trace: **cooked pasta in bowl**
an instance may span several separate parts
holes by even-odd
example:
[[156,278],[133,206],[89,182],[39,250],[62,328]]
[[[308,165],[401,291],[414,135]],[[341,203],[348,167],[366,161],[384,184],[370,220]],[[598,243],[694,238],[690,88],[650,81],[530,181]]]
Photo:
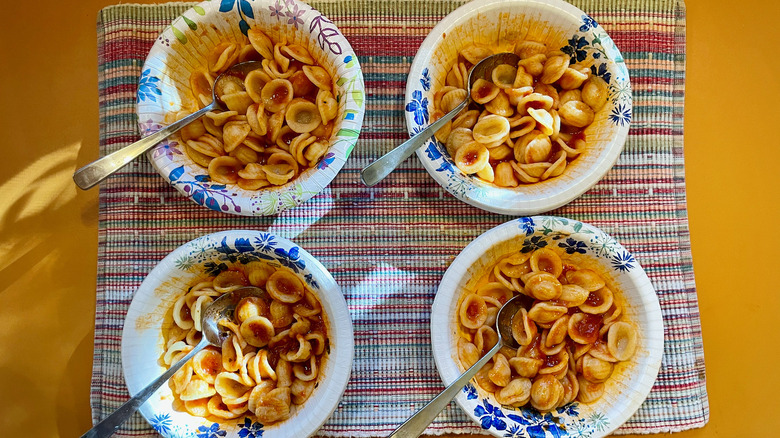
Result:
[[[339,172],[354,147],[361,129],[364,112],[364,84],[358,60],[347,41],[332,22],[310,6],[294,0],[258,0],[241,2],[204,2],[186,11],[163,32],[152,47],[142,70],[137,97],[137,110],[141,135],[147,135],[210,104],[213,90],[226,109],[210,111],[151,150],[148,156],[156,170],[181,193],[201,205],[213,210],[242,215],[272,215],[300,204],[319,193]],[[254,71],[230,75],[215,83],[216,78],[236,64],[248,61],[259,61]]]
[[140,286],[129,308],[122,336],[122,364],[129,392],[135,394],[191,350],[202,338],[199,316],[210,303],[223,294],[244,286],[256,286],[267,292],[264,296],[245,298],[238,303],[232,318],[219,321],[218,325],[230,335],[220,347],[210,346],[198,353],[173,376],[140,410],[155,430],[165,437],[194,436],[210,431],[226,437],[243,437],[260,431],[264,437],[310,436],[315,433],[336,408],[349,379],[353,354],[353,330],[347,306],[339,287],[324,267],[305,251],[291,242],[268,233],[253,231],[229,231],[202,236],[176,249],[157,265]]
[[471,242],[452,263],[442,279],[432,308],[431,329],[435,363],[444,383],[449,384],[497,343],[495,320],[501,305],[516,295],[523,295],[523,307],[513,316],[511,329],[514,347],[503,347],[456,397],[457,403],[471,419],[496,436],[536,436],[535,431],[548,430],[558,437],[578,436],[599,437],[608,435],[629,418],[644,401],[653,385],[660,367],[663,350],[663,322],[659,303],[652,285],[636,259],[612,237],[593,226],[569,219],[547,216],[533,216],[511,221],[490,230]]
[[[551,210],[570,202],[598,182],[615,163],[626,140],[631,117],[632,99],[628,72],[620,52],[604,30],[587,14],[561,0],[475,0],[453,11],[432,30],[418,51],[411,68],[406,87],[406,118],[409,134],[414,135],[467,99],[471,100],[468,106],[442,128],[416,153],[426,169],[438,183],[459,199],[488,211],[514,215],[534,214]],[[469,94],[467,83],[470,69],[485,57],[502,52],[513,52],[521,59],[516,65],[504,64],[496,66],[486,77],[475,80]]]

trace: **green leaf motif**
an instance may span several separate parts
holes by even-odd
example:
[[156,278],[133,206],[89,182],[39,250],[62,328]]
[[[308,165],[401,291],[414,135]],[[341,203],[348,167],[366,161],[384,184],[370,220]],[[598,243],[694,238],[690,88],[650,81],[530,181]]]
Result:
[[180,43],[185,44],[187,43],[187,39],[185,35],[181,31],[176,28],[172,26],[171,27],[173,33],[179,41]]
[[358,106],[362,106],[363,100],[363,92],[360,90],[353,90],[352,93],[353,100],[357,103]]
[[346,83],[347,79],[343,77],[340,77],[336,82],[337,85],[340,86],[341,86]]
[[189,19],[185,16],[182,15],[182,18],[191,30],[196,30],[198,26],[197,25],[196,23]]
[[357,130],[345,128],[343,128],[338,131],[337,136],[341,136],[354,138],[358,138],[359,134]]
[[193,10],[197,13],[202,16],[205,16],[206,12],[201,6],[197,6],[197,5],[193,7]]
[[347,148],[345,158],[348,158],[356,145],[356,141],[354,142],[350,142]]

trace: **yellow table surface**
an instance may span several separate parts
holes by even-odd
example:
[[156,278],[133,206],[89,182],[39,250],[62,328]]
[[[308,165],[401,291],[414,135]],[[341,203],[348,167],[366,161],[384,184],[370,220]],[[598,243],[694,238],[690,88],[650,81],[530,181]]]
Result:
[[[79,191],[70,179],[74,170],[98,157],[98,106],[96,12],[118,0],[42,1],[30,2],[6,0],[0,30],[0,125],[0,214],[0,436],[77,437],[92,426],[89,402],[96,283],[98,190]],[[687,72],[685,108],[685,154],[692,251],[703,329],[711,419],[705,428],[679,433],[679,438],[771,436],[780,434],[780,415],[762,408],[780,405],[780,375],[777,371],[780,298],[777,283],[780,242],[780,193],[777,182],[780,114],[780,56],[777,45],[780,2],[753,0],[690,0],[687,5]]]

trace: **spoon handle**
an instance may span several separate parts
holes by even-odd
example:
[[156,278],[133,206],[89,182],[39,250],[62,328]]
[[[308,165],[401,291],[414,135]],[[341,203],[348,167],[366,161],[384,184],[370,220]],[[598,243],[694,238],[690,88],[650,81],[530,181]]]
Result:
[[159,377],[144,388],[138,393],[107,417],[81,436],[81,438],[102,438],[111,436],[119,426],[125,422],[157,389],[170,379],[172,376],[198,352],[210,344],[205,336],[190,352],[177,362],[171,365],[169,369]]
[[166,138],[202,116],[207,112],[216,108],[216,103],[212,102],[211,104],[169,125],[154,133],[86,165],[75,172],[73,178],[77,186],[83,190],[87,190],[100,182]]
[[361,179],[364,185],[371,187],[378,183],[387,176],[394,170],[416,150],[422,146],[431,136],[459,113],[471,101],[468,97],[451,111],[408,140],[398,146],[369,165],[361,171]]
[[448,386],[438,395],[417,412],[388,436],[387,438],[417,438],[426,428],[457,394],[476,374],[500,349],[502,345],[499,341],[488,353],[479,360]]

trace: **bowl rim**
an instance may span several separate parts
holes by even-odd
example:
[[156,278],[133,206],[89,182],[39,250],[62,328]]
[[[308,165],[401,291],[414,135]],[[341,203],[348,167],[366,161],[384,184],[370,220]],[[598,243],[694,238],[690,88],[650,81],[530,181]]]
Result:
[[[303,11],[297,20],[303,20],[299,32],[310,35],[312,39],[326,39],[317,42],[327,58],[334,60],[335,75],[345,80],[337,86],[343,88],[340,105],[340,129],[332,134],[330,147],[317,166],[308,169],[285,185],[253,191],[243,190],[235,184],[220,184],[202,180],[202,175],[208,175],[207,171],[194,164],[179,147],[173,152],[159,149],[177,144],[174,133],[145,154],[158,174],[181,194],[200,205],[216,211],[246,216],[271,216],[300,205],[321,192],[330,184],[343,167],[356,145],[365,115],[365,90],[363,74],[357,56],[347,39],[331,20],[311,6],[298,0],[260,0],[248,3],[253,12],[253,18],[247,18],[246,12],[238,9],[239,2],[234,2],[236,10],[222,11],[220,2],[205,0],[184,11],[161,32],[144,61],[139,80],[135,106],[138,126],[143,137],[167,125],[162,118],[170,111],[161,100],[152,105],[145,99],[156,85],[158,94],[175,92],[175,86],[165,83],[161,68],[166,62],[160,59],[177,53],[169,45],[182,44],[195,34],[191,27],[229,17],[235,33],[240,26],[262,25],[265,15],[272,14],[269,5]],[[288,28],[293,26],[283,19],[278,26]],[[167,155],[184,155],[183,159],[171,158]],[[194,174],[193,169],[202,171]]]
[[[452,339],[456,336],[452,311],[457,305],[462,289],[459,284],[472,266],[493,248],[510,239],[524,238],[528,243],[530,237],[546,232],[537,228],[540,223],[551,233],[560,232],[574,236],[599,236],[605,241],[611,241],[612,248],[608,253],[630,256],[620,259],[632,268],[623,272],[612,259],[614,271],[620,271],[621,279],[631,283],[637,294],[641,308],[637,314],[647,318],[648,331],[642,334],[643,349],[647,352],[644,367],[633,370],[637,374],[636,391],[629,397],[623,392],[620,399],[628,397],[628,401],[603,429],[592,431],[590,438],[603,437],[613,432],[632,416],[648,396],[660,370],[664,346],[664,326],[659,300],[652,283],[638,261],[617,241],[599,228],[587,223],[555,216],[534,216],[515,219],[499,225],[485,232],[470,242],[456,257],[444,273],[431,308],[431,342],[436,369],[445,386],[450,384],[463,372],[453,356]],[[477,425],[481,425],[480,418],[474,412],[473,405],[478,393],[472,384],[473,395],[469,394],[468,384],[454,399],[463,412]],[[504,432],[491,428],[487,431],[498,437],[504,436]],[[497,410],[502,408],[496,404]]]
[[[416,154],[431,177],[455,197],[471,205],[490,212],[514,216],[544,213],[567,204],[582,195],[602,179],[616,163],[626,142],[630,125],[632,106],[630,78],[621,53],[598,23],[587,14],[576,7],[561,0],[474,0],[461,6],[442,19],[430,32],[423,41],[412,63],[407,80],[404,104],[408,107],[414,100],[414,93],[419,92],[421,79],[427,71],[429,62],[443,35],[448,35],[452,29],[468,21],[475,15],[481,12],[531,5],[545,8],[551,13],[566,17],[573,23],[574,18],[580,20],[587,17],[592,27],[581,33],[590,34],[597,31],[603,33],[609,40],[605,49],[612,57],[606,60],[610,73],[620,72],[624,74],[625,98],[620,97],[625,104],[620,113],[629,115],[625,123],[621,120],[616,133],[592,166],[582,170],[575,180],[565,174],[549,181],[554,187],[539,194],[530,195],[520,186],[514,189],[498,187],[462,173],[447,156],[445,148],[433,138],[416,150]],[[407,109],[404,114],[408,133],[411,137],[429,124],[427,120],[423,125],[416,124],[414,113]]]
[[[325,312],[329,330],[330,348],[317,389],[310,399],[290,419],[263,427],[264,436],[273,437],[289,436],[289,426],[294,424],[296,436],[311,436],[327,421],[338,406],[349,381],[354,357],[354,335],[352,321],[345,298],[339,286],[326,268],[306,250],[287,239],[268,232],[253,230],[224,230],[201,236],[179,246],[158,262],[145,278],[134,294],[125,317],[121,338],[121,353],[122,371],[129,394],[135,394],[166,369],[157,362],[163,351],[160,343],[163,320],[148,321],[148,309],[156,309],[168,297],[177,291],[168,282],[173,274],[191,277],[188,281],[192,282],[199,274],[179,267],[180,260],[189,255],[201,265],[207,261],[214,261],[217,254],[248,252],[250,246],[254,249],[250,252],[267,254],[273,262],[288,267],[296,263],[301,273],[296,273],[318,296]],[[185,420],[193,430],[200,425],[210,425],[212,421],[174,410],[169,401],[162,400],[161,396],[171,391],[165,385],[138,409],[146,421],[160,434],[167,437],[179,436],[170,427],[166,430],[159,428],[160,418],[170,418],[174,426]],[[139,351],[155,357],[154,363],[139,362]],[[228,431],[228,436],[238,436],[238,424]],[[247,414],[232,420],[226,420],[218,425],[247,418]],[[148,353],[152,341],[154,353]],[[256,246],[250,242],[255,238]],[[150,402],[154,399],[161,404]]]

